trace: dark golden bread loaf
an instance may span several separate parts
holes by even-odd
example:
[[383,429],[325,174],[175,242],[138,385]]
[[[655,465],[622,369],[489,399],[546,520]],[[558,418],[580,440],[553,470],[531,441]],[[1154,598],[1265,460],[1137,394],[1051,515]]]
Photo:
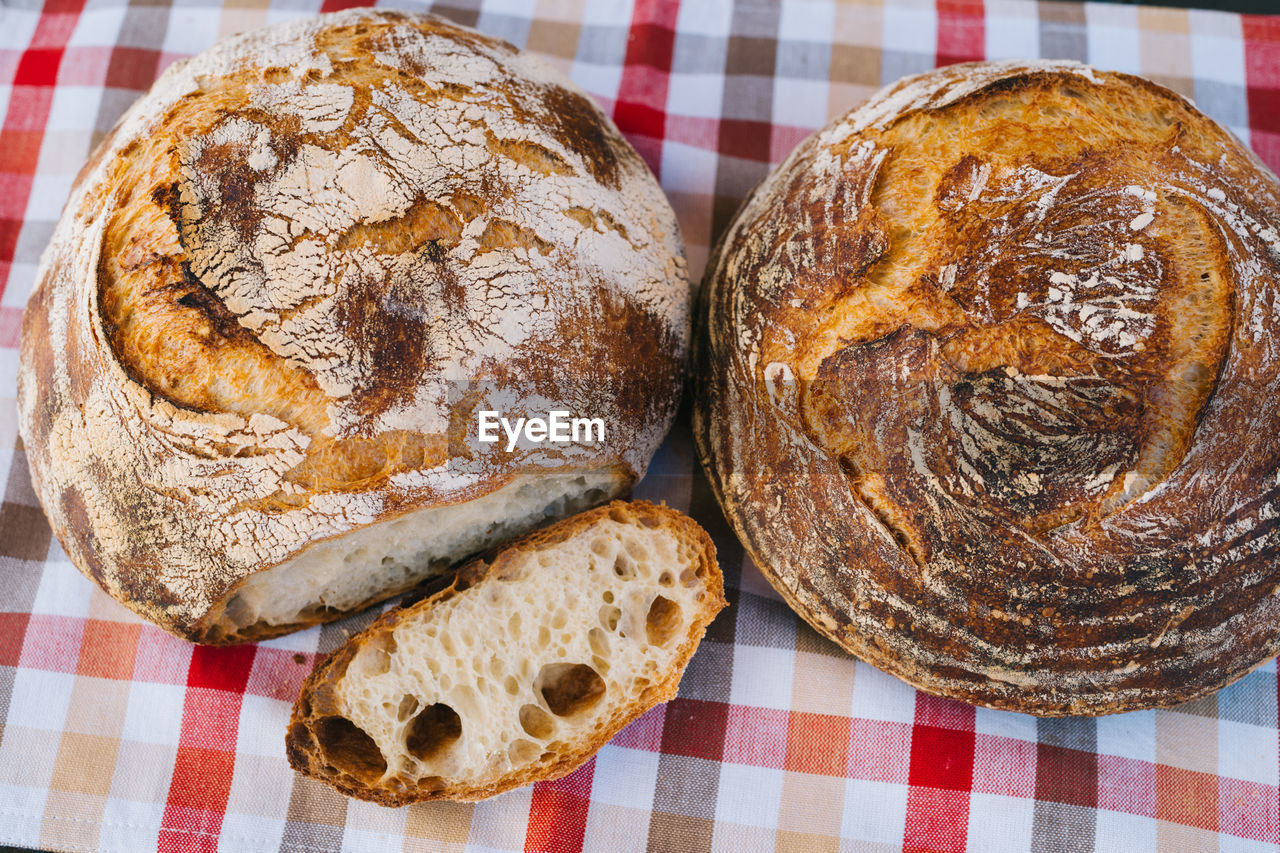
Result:
[[[675,216],[645,165],[596,106],[560,73],[505,43],[428,16],[362,9],[296,21],[236,37],[173,67],[127,112],[81,173],[43,262],[24,323],[19,388],[21,429],[37,490],[55,531],[74,563],[113,596],[170,631],[194,641],[220,643],[267,637],[339,616],[402,591],[457,560],[560,516],[618,495],[639,478],[674,417],[688,333],[688,281]],[[605,423],[604,442],[479,445],[476,413],[489,408],[512,420],[560,409]]]
[[710,622],[726,604],[712,540],[693,520],[669,508],[641,502],[613,503],[556,523],[462,568],[451,587],[409,607],[392,610],[333,653],[305,682],[291,719],[285,746],[292,766],[353,796],[391,806],[432,799],[478,800],[530,782],[563,777],[587,760],[624,726],[656,704],[674,697],[683,671]]
[[1277,560],[1277,480],[1280,475],[1280,326],[1278,315],[1280,191],[1275,176],[1232,136],[1177,95],[1148,81],[1068,62],[961,64],[901,81],[807,140],[747,200],[722,240],[704,281],[705,314],[697,341],[695,431],[702,463],[730,521],[764,573],[801,616],[852,653],[928,691],[984,705],[1044,715],[1097,714],[1178,703],[1219,689],[1275,654],[1280,643],[1280,564]]

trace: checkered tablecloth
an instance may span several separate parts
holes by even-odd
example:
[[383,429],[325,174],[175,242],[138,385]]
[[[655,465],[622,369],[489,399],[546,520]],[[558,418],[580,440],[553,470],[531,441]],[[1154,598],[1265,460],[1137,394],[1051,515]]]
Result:
[[[20,320],[39,258],[79,166],[115,119],[167,64],[230,34],[317,10],[317,0],[95,0],[0,1],[0,669],[0,844],[78,851],[339,851],[423,850],[884,851],[1276,851],[1279,843],[1277,677],[1274,661],[1213,697],[1175,709],[1092,719],[1043,720],[936,699],[850,658],[796,619],[747,560],[697,471],[686,426],[677,426],[636,494],[689,510],[715,537],[731,598],[685,674],[679,698],[636,721],[576,774],[476,804],[433,804],[393,810],[353,801],[290,771],[282,747],[288,711],[306,672],[369,615],[255,646],[224,649],[192,647],[133,617],[77,573],[51,535],[32,489],[16,426],[15,386]],[[1274,168],[1280,165],[1280,19],[1111,5],[983,0],[804,2],[509,0],[454,0],[435,11],[546,56],[600,101],[658,175],[680,218],[695,276],[742,196],[803,137],[890,80],[940,64],[977,58],[1064,57],[1146,75],[1185,94],[1251,145]]]

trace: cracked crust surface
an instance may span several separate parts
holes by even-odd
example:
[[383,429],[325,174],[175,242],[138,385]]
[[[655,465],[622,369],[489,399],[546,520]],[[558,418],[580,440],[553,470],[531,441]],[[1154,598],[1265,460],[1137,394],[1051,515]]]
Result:
[[[19,394],[21,428],[39,494],[59,538],[80,570],[141,614],[188,639],[209,640],[209,616],[248,575],[294,557],[310,544],[426,507],[464,503],[524,478],[550,473],[611,470],[613,495],[639,478],[674,416],[688,334],[688,279],[675,216],[642,161],[588,98],[557,71],[499,41],[426,15],[354,10],[291,22],[234,38],[172,68],[128,111],[82,171],[51,243],[24,321]],[[560,408],[606,421],[608,443],[476,452],[473,412],[493,407],[514,418]]]
[[811,624],[854,654],[928,691],[990,706],[1047,715],[1105,713],[1184,702],[1222,687],[1275,654],[1280,644],[1280,567],[1277,563],[1280,451],[1275,400],[1280,377],[1276,304],[1280,265],[1280,194],[1275,177],[1236,140],[1180,97],[1146,80],[1069,63],[958,65],[901,81],[807,140],[747,200],[719,246],[704,283],[705,316],[697,343],[694,427],[702,463],[733,526],[772,583]]
[[392,807],[435,799],[479,800],[519,786],[566,776],[587,760],[627,724],[657,704],[675,697],[681,676],[711,621],[726,604],[714,546],[708,534],[692,519],[672,509],[642,501],[614,502],[546,527],[462,568],[452,585],[421,602],[389,611],[319,664],[302,686],[286,736],[286,751],[292,768],[336,787],[345,794]]

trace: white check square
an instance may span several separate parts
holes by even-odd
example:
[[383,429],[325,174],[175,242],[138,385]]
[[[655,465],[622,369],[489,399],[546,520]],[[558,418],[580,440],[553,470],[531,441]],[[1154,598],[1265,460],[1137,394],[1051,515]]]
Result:
[[[68,41],[68,47],[95,47],[112,46],[117,42],[124,19],[129,8],[128,4],[104,4],[85,9],[80,16]],[[9,22],[6,15],[6,27]]]
[[975,728],[976,733],[1035,742],[1037,739],[1037,719],[1031,715],[979,707],[976,709]]
[[844,807],[841,822],[841,839],[882,844],[901,844],[903,836],[909,787],[904,784],[858,779],[848,779],[845,785]]
[[724,74],[675,72],[670,75],[666,107],[666,111],[670,114],[714,119],[719,118],[721,112],[724,83]]
[[652,807],[660,757],[658,753],[642,750],[606,745],[596,756],[592,785],[592,799],[618,806],[636,809],[647,810]]
[[[185,690],[179,685],[144,682],[138,681],[131,685],[121,736],[122,740],[171,746],[178,745],[184,706]],[[280,731],[280,739],[283,740],[283,727]]]
[[773,113],[773,123],[804,128],[819,128],[825,125],[831,85],[826,81],[804,80],[775,77],[774,82]]
[[1100,8],[1095,4],[1086,6],[1088,25],[1085,31],[1088,45],[1088,57],[1090,64],[1105,69],[1137,74],[1141,73],[1141,56],[1140,31],[1138,26],[1136,9],[1126,7]]
[[883,8],[883,32],[882,50],[916,54],[922,52],[922,46],[928,46],[928,54],[933,55],[937,37],[938,18],[932,3],[927,6],[921,5],[913,7],[903,4],[886,4]]
[[856,665],[851,716],[891,722],[913,723],[915,718],[916,691],[910,685],[859,660]]
[[163,44],[163,50],[168,53],[180,54],[186,56],[193,55],[207,49],[217,38],[221,22],[221,8],[216,5],[175,7],[171,13]]
[[104,851],[121,851],[159,848],[159,833],[163,820],[165,802],[146,802],[112,797],[107,800],[104,807],[99,838],[100,849]]
[[[705,35],[722,38],[730,32],[733,9],[733,0],[698,0],[698,2],[682,3],[679,10],[676,25],[678,33]],[[612,4],[601,3],[592,5],[608,6]]]
[[987,60],[1019,59],[1040,56],[1040,34],[1039,19],[1034,13],[1034,7],[1021,0],[987,0],[985,5],[984,34],[985,42],[984,49]]
[[778,28],[778,37],[780,41],[804,41],[826,44],[831,42],[835,24],[835,4],[816,0],[794,0],[781,6]]
[[784,770],[731,763],[721,764],[716,801],[716,821],[748,826],[776,827],[781,806]]
[[733,676],[730,691],[730,702],[736,705],[784,710],[790,710],[795,658],[794,650],[735,644],[733,651]]
[[978,793],[971,793],[970,798],[967,843],[967,849],[992,853],[1018,853],[1032,849],[1035,799]]
[[[45,565],[31,610],[32,614],[65,616],[75,618],[86,618],[89,613],[89,606],[95,586],[71,565],[69,559],[58,549],[59,562],[65,561],[66,565],[57,567]],[[49,563],[55,559],[54,547],[50,546]]]
[[1239,19],[1233,16],[1237,31],[1233,36],[1200,29],[1197,25],[1218,16],[1198,15],[1193,11],[1190,29],[1191,74],[1194,78],[1211,80],[1241,86],[1246,86],[1244,43],[1239,29]]
[[18,667],[15,672],[5,727],[15,726],[57,732],[63,729],[76,677],[71,674]]
[[1096,813],[1096,833],[1094,849],[1101,851],[1148,851],[1158,849],[1157,840],[1157,821],[1152,818],[1104,809],[1098,809]]
[[3,820],[0,820],[0,844],[17,846],[25,848],[38,849],[40,841],[42,820],[48,791],[44,788],[37,788],[24,786],[0,785],[0,803],[3,803]]
[[1275,787],[1280,783],[1277,769],[1280,764],[1280,749],[1275,728],[1266,728],[1251,724],[1219,719],[1217,723],[1219,775]]
[[1097,753],[1118,756],[1152,763],[1156,762],[1156,720],[1155,711],[1149,710],[1099,717],[1096,724]]

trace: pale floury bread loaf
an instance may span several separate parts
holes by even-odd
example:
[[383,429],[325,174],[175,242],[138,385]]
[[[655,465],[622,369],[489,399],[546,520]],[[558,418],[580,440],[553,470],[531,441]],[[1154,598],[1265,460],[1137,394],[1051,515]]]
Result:
[[[234,38],[172,68],[127,112],[81,173],[46,255],[24,323],[19,394],[21,429],[34,481],[54,529],[75,564],[115,597],[167,629],[198,642],[231,642],[269,636],[338,616],[403,590],[452,562],[570,511],[603,502],[638,480],[675,414],[688,333],[688,286],[680,238],[672,211],[645,165],[589,99],[557,71],[505,43],[428,16],[363,10],[299,20]],[[569,443],[478,444],[477,413],[491,409],[513,421],[561,410],[605,426]]]
[[702,463],[732,524],[773,585],[811,624],[854,654],[928,691],[986,705],[1041,714],[1095,714],[1177,703],[1220,688],[1275,654],[1280,643],[1280,577],[1277,480],[1280,475],[1280,238],[1280,193],[1275,176],[1232,136],[1175,94],[1146,80],[1069,63],[962,64],[901,81],[804,142],[750,197],[723,238],[705,279],[706,320],[697,340],[695,430]]
[[392,610],[337,650],[314,671],[302,688],[287,734],[287,752],[292,766],[351,795],[390,806],[441,798],[476,800],[525,784],[566,775],[589,758],[621,728],[654,705],[674,697],[682,673],[710,622],[726,603],[711,538],[691,519],[663,505],[616,502],[559,522],[463,567],[451,587],[411,606]]

